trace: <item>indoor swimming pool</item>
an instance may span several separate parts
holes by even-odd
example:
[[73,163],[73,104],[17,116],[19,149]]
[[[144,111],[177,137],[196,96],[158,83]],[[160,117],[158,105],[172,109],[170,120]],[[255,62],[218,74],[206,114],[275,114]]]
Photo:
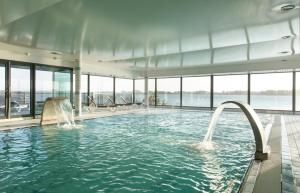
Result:
[[[224,192],[237,192],[255,151],[255,144],[252,130],[244,114],[239,112],[223,112],[218,122],[213,138],[214,148],[210,150],[195,149],[194,145],[202,141],[207,131],[212,112],[208,111],[178,110],[167,110],[153,109],[129,114],[86,120],[76,123],[84,126],[78,129],[66,129],[53,125],[0,131],[0,192],[29,193],[35,192],[60,193],[73,192],[71,193],[118,192],[205,192],[209,193]],[[264,127],[272,121],[274,115],[259,114]]]

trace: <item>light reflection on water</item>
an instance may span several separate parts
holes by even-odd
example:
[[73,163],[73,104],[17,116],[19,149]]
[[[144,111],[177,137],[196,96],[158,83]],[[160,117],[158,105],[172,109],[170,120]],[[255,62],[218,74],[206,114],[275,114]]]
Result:
[[[73,192],[187,192],[223,192],[227,190],[228,184],[232,184],[234,193],[237,189],[254,152],[254,139],[251,128],[241,113],[223,113],[217,125],[213,138],[214,150],[210,151],[200,151],[193,149],[192,145],[202,140],[206,132],[211,112],[178,110],[151,110],[147,112],[88,120],[81,122],[86,127],[79,129],[65,129],[54,126],[27,128],[0,132],[0,192],[54,192],[58,193]],[[268,115],[261,115],[264,126],[272,118]]]

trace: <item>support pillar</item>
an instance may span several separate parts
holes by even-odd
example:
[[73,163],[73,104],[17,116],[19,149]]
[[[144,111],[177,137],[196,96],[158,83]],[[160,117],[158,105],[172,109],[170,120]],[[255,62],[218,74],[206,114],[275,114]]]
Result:
[[11,108],[10,110],[11,104],[11,63],[10,61],[6,64],[5,77],[5,81],[6,79],[5,84],[5,115],[6,119],[10,119],[11,117]]
[[211,78],[210,85],[210,109],[213,110],[214,106],[213,101],[214,103],[214,76],[212,75],[209,77]]
[[145,82],[144,90],[145,88],[144,93],[145,93],[144,96],[144,103],[147,109],[149,106],[149,96],[148,81],[148,77],[145,77],[145,79],[144,84]]
[[76,66],[74,72],[75,70],[75,115],[77,116],[81,116],[82,112],[82,107],[81,90],[81,58],[80,58],[75,62],[78,62],[74,65]]
[[297,82],[296,84],[296,71],[293,71],[293,75],[292,80],[293,78],[292,93],[292,110],[294,115],[296,111],[296,104],[297,106],[296,101],[296,88],[297,90],[296,86]]

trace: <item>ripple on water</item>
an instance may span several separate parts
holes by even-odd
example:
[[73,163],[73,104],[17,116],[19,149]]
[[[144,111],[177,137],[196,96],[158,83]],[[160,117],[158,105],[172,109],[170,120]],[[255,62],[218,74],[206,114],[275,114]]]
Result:
[[213,137],[213,144],[206,144],[200,143],[205,135],[211,113],[202,111],[160,110],[148,111],[148,112],[89,120],[79,122],[85,127],[78,129],[65,129],[54,126],[29,128],[0,132],[0,192],[28,193],[35,192],[63,193],[68,192],[77,193],[118,192],[217,192],[236,191],[247,168],[254,151],[253,135],[248,123],[240,116],[235,113],[226,114],[226,119],[221,118]]

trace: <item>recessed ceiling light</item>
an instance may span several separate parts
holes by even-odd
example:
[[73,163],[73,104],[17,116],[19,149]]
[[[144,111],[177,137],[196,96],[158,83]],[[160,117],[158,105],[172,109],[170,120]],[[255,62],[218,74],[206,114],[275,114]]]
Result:
[[30,56],[32,54],[30,52],[26,52],[25,54],[26,56]]
[[56,55],[62,55],[62,53],[53,51],[52,53],[51,51],[51,54]]
[[287,36],[283,36],[282,39],[288,39],[292,37],[291,35],[285,35]]
[[281,11],[284,12],[292,10],[296,8],[297,7],[293,4],[288,4],[286,5],[285,5],[281,7]]
[[291,52],[287,51],[282,51],[278,53],[282,54],[289,54]]
[[300,7],[295,4],[287,3],[283,3],[278,5],[277,5],[272,8],[272,11],[280,13],[280,12],[283,13],[288,12],[297,8],[298,8]]

